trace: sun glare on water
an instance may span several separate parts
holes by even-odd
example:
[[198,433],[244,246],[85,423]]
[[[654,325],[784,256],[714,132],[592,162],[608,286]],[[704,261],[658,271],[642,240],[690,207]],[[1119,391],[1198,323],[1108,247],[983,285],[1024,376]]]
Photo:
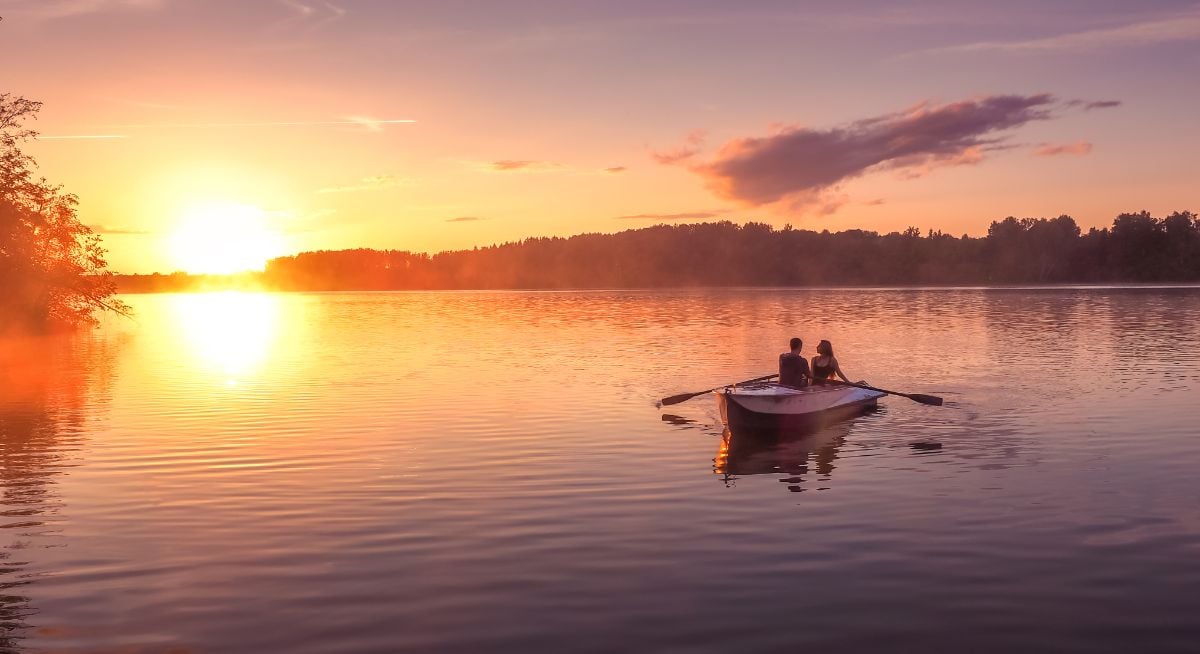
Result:
[[217,293],[180,294],[169,297],[174,316],[176,327],[186,346],[203,370],[216,375],[227,385],[236,385],[238,381],[257,372],[277,344],[282,303],[277,296],[266,293],[221,292]]
[[252,270],[262,270],[268,260],[284,253],[284,242],[281,234],[271,229],[266,212],[252,205],[223,203],[196,206],[184,212],[177,229],[170,238],[169,245],[172,258],[179,268],[190,273],[226,274]]

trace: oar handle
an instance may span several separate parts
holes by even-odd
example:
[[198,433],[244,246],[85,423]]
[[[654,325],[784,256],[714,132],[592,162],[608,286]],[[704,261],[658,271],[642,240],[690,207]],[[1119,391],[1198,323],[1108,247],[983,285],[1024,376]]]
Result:
[[656,404],[660,407],[681,403],[697,396],[712,392],[730,386],[743,385],[768,380],[778,376],[778,373],[764,376],[720,386],[698,392],[681,394],[661,399]]
[[768,375],[730,384],[720,386],[703,392],[710,392],[731,386],[743,385],[768,380],[779,376],[778,373]]

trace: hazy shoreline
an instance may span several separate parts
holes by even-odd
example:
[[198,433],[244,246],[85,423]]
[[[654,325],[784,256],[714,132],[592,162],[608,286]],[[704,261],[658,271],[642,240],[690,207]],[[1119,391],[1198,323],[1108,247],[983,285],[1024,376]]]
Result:
[[114,276],[120,292],[242,288],[311,291],[355,290],[622,289],[761,287],[805,288],[888,287],[978,287],[1040,285],[1200,284],[1200,222],[1192,212],[1176,212],[1162,219],[1143,212],[1118,215],[1111,229],[1091,229],[1085,234],[1071,217],[1006,219],[992,223],[985,237],[956,237],[931,230],[923,236],[917,228],[885,234],[861,230],[819,232],[750,222],[740,225],[729,221],[655,226],[609,234],[583,234],[565,238],[534,238],[487,247],[430,254],[398,250],[355,249],[307,252],[266,260],[261,271],[224,275],[192,275],[185,273]]

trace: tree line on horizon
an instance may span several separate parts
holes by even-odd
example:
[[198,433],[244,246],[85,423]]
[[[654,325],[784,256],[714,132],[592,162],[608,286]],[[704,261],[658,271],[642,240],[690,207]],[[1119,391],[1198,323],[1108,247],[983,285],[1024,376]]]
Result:
[[[1159,219],[1144,211],[1118,215],[1111,227],[1082,231],[1070,215],[1050,219],[1009,217],[991,224],[985,237],[954,236],[931,230],[923,234],[916,228],[885,234],[862,230],[836,232],[775,228],[767,224],[722,222],[652,226],[618,233],[539,238],[430,255],[405,251],[364,249],[307,252],[271,260],[262,273],[236,277],[236,285],[256,284],[275,290],[557,289],[741,286],[938,285],[1200,282],[1200,221],[1193,212],[1179,211]],[[183,290],[197,279],[186,275],[120,277],[122,290]],[[212,276],[201,281],[220,283]]]

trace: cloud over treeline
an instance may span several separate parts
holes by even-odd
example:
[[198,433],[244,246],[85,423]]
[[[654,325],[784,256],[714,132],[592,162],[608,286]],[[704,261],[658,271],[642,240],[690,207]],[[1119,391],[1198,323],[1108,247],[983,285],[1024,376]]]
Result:
[[[1049,93],[1029,95],[993,95],[944,104],[924,102],[906,110],[863,119],[835,128],[785,127],[767,136],[737,138],[722,144],[708,161],[692,163],[695,152],[682,157],[654,157],[662,163],[682,163],[706,180],[707,185],[719,196],[751,207],[783,202],[798,208],[821,207],[825,213],[836,209],[827,192],[841,183],[875,170],[894,170],[906,177],[918,177],[938,167],[975,164],[985,159],[987,152],[1011,147],[1005,133],[1028,123],[1053,119],[1073,104],[1062,102]],[[1093,108],[1114,105],[1108,100]],[[691,140],[679,154],[694,144]]]

